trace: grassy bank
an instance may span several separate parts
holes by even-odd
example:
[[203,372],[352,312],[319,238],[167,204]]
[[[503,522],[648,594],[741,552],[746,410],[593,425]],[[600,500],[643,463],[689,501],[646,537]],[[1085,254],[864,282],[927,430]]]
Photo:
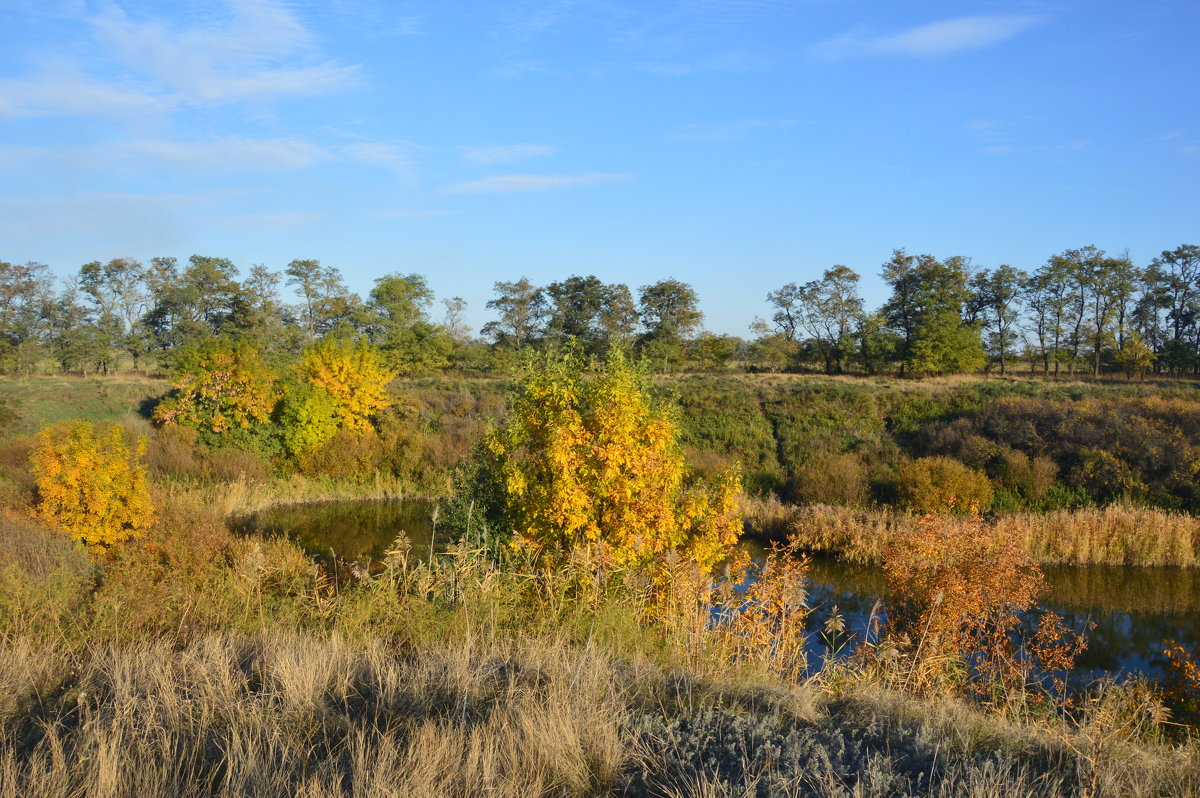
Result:
[[[1200,517],[1153,508],[1112,506],[1045,513],[1001,513],[988,522],[1006,536],[1016,540],[1038,563],[1050,565],[1099,565],[1200,567]],[[900,536],[913,534],[918,522],[917,515],[888,509],[862,509],[824,505],[793,506],[774,499],[750,499],[744,502],[746,525],[754,533],[769,538],[781,539],[789,537],[799,542],[804,550],[859,563],[880,563],[888,546]]]
[[92,795],[257,796],[763,796],[1184,796],[1200,791],[1200,753],[1196,748],[1138,744],[1094,720],[1067,731],[1008,722],[951,701],[922,702],[860,684],[832,693],[815,685],[698,674],[550,636],[496,641],[479,633],[415,650],[385,640],[279,632],[248,635],[212,634],[181,645],[160,641],[63,649],[19,639],[6,644],[0,662],[0,797]]

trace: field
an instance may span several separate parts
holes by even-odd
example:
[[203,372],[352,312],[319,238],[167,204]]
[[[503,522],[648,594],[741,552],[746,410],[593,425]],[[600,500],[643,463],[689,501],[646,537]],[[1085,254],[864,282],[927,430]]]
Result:
[[[409,403],[398,440],[412,451],[365,476],[299,468],[270,453],[190,442],[147,423],[149,404],[169,386],[149,379],[90,379],[0,383],[16,412],[3,444],[0,571],[0,796],[176,795],[915,796],[1200,796],[1200,741],[1189,721],[1193,698],[1144,681],[1097,684],[1067,699],[1035,680],[1000,681],[982,692],[939,660],[917,662],[927,641],[893,652],[879,643],[841,660],[788,659],[786,634],[836,635],[836,630],[804,628],[804,606],[787,597],[804,573],[801,559],[775,573],[762,571],[741,616],[715,623],[709,613],[725,577],[715,571],[698,606],[681,576],[670,589],[632,572],[607,574],[577,557],[550,567],[509,546],[484,545],[470,536],[440,556],[414,557],[401,539],[382,566],[329,572],[289,541],[233,535],[229,517],[283,502],[450,492],[489,420],[503,415],[505,382],[424,380],[399,386]],[[1018,380],[953,380],[899,384],[841,379],[748,377],[663,380],[657,387],[678,401],[685,449],[700,473],[716,474],[740,451],[750,493],[740,499],[748,528],[806,549],[874,563],[898,543],[930,532],[915,510],[898,504],[897,465],[939,451],[967,458],[940,430],[1001,442],[986,420],[1000,402],[1029,419],[1107,416],[1111,435],[1125,418],[1180,424],[1179,452],[1191,446],[1192,385],[1175,385],[1171,399],[1148,399],[1143,385],[1042,385]],[[984,517],[940,516],[938,529],[1011,541],[1042,562],[1197,566],[1196,518],[1166,501],[1174,489],[1169,473],[1148,469],[1145,494],[1111,501],[1056,476],[1074,507],[1022,500]],[[38,515],[27,458],[33,432],[47,423],[83,417],[151,436],[147,455],[156,523],[130,542],[96,549],[72,541]],[[846,471],[862,474],[863,491],[836,503],[811,503],[816,474],[839,456]],[[1006,478],[978,469],[999,493]]]

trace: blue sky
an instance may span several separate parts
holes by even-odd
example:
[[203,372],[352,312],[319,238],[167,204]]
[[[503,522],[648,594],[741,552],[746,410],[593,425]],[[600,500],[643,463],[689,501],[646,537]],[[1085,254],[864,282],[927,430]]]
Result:
[[542,284],[580,273],[637,286],[674,276],[697,287],[710,330],[744,335],[754,315],[768,316],[765,293],[843,262],[861,273],[868,305],[885,299],[877,272],[894,247],[1033,269],[1063,249],[1091,244],[1147,262],[1161,250],[1200,241],[1200,47],[1200,5],[1193,1],[890,3],[829,0],[544,0],[408,3],[361,0],[121,2],[0,0],[0,260],[45,262],[64,275],[88,260],[200,253],[281,269],[293,258],[315,258],[341,269],[352,288],[364,293],[386,272],[425,273],[439,297],[465,297],[476,329],[486,320],[492,282],[526,276]]

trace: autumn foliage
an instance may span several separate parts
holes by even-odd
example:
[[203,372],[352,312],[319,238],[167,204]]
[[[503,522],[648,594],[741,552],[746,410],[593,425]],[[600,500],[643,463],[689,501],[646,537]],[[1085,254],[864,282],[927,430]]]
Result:
[[887,611],[889,640],[908,654],[911,667],[904,680],[918,687],[954,681],[969,682],[981,692],[999,685],[1025,685],[1036,667],[1044,672],[1069,670],[1083,639],[1065,629],[1055,615],[1043,613],[1036,632],[1021,640],[1022,615],[1033,609],[1044,587],[1043,575],[1018,540],[984,524],[977,515],[955,521],[942,516],[923,516],[916,530],[898,537],[886,552],[883,567],[888,587]]
[[236,428],[246,429],[254,425],[268,421],[279,397],[274,384],[274,377],[264,364],[257,350],[249,345],[214,340],[183,356],[177,367],[178,377],[173,383],[173,395],[159,403],[154,412],[154,419],[161,424],[177,423],[220,434]]
[[144,467],[140,461],[146,447],[146,439],[138,439],[131,448],[123,427],[115,426],[99,434],[91,423],[80,421],[68,425],[42,429],[31,458],[37,489],[39,513],[46,519],[72,536],[91,544],[111,544],[129,537],[150,526],[154,512]]
[[705,571],[722,558],[741,533],[741,525],[736,513],[737,475],[730,471],[714,489],[685,487],[686,468],[678,442],[678,428],[666,407],[652,399],[645,374],[614,350],[605,364],[588,377],[583,360],[573,354],[540,356],[533,361],[513,394],[507,422],[489,432],[486,442],[503,496],[502,520],[519,543],[550,557],[589,547],[611,567],[640,566],[682,557]]
[[362,432],[369,430],[371,417],[391,404],[386,387],[395,375],[383,367],[376,351],[364,341],[354,341],[333,337],[327,337],[311,345],[303,354],[299,368],[300,376],[312,385],[328,394],[332,401],[333,414],[341,428]]

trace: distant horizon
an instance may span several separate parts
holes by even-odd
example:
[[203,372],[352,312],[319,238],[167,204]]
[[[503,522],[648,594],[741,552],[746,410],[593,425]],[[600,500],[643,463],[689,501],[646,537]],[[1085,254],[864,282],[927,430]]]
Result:
[[752,0],[744,3],[595,4],[562,0],[440,4],[350,0],[318,6],[274,0],[202,0],[182,8],[151,2],[19,2],[0,9],[9,45],[0,55],[0,260],[46,263],[62,278],[92,260],[204,254],[281,271],[292,259],[315,259],[341,270],[349,287],[365,297],[375,278],[390,273],[426,275],[438,299],[463,296],[474,336],[488,319],[493,283],[526,277],[541,286],[576,274],[637,287],[672,277],[694,286],[710,332],[748,337],[753,317],[770,318],[765,294],[841,263],[861,274],[864,304],[878,308],[888,294],[877,272],[896,249],[1032,271],[1063,250],[1093,245],[1144,266],[1165,250],[1200,240],[1200,114],[1194,102],[1200,8],[1180,1],[1157,4],[1000,2],[973,13],[947,1],[893,6]]

